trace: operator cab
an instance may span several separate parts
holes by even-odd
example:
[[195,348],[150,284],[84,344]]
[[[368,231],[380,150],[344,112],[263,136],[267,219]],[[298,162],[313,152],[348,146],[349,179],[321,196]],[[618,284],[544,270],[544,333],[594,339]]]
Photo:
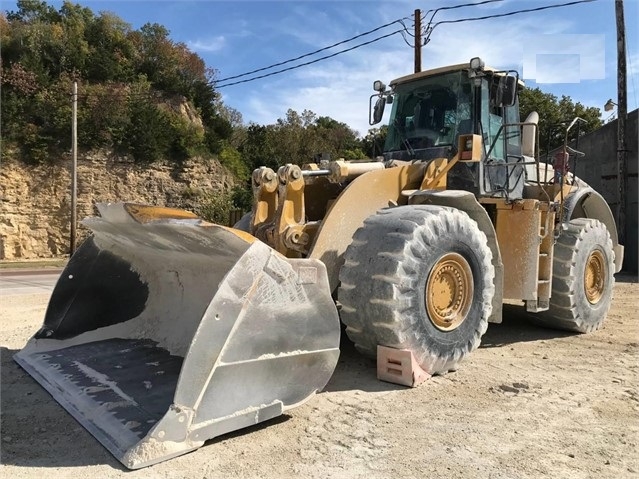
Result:
[[384,160],[427,161],[439,158],[452,159],[457,153],[460,135],[476,134],[482,138],[481,162],[475,163],[459,163],[452,168],[448,176],[449,188],[469,190],[480,196],[522,198],[524,175],[517,87],[523,85],[515,72],[501,71],[484,66],[480,58],[474,58],[471,62],[422,72],[402,77],[392,82],[388,91],[381,82],[376,82],[378,100],[371,123],[381,119],[385,103],[393,103],[383,153]]

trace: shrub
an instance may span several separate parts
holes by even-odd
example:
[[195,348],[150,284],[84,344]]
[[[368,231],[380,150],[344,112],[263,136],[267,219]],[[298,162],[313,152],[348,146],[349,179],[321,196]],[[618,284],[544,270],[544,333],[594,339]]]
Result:
[[228,225],[231,211],[234,207],[230,193],[226,192],[216,194],[205,194],[201,197],[199,206],[196,209],[195,213],[203,219],[217,224]]
[[250,174],[248,166],[242,161],[241,153],[226,142],[223,142],[223,145],[218,155],[219,162],[230,170],[238,179],[247,180]]

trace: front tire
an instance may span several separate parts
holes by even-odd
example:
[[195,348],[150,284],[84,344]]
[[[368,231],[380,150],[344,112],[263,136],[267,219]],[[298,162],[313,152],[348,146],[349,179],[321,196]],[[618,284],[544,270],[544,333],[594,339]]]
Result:
[[342,305],[341,318],[347,327],[346,332],[359,351],[368,356],[375,357],[377,345],[410,350],[424,370],[431,374],[442,374],[455,369],[462,359],[479,346],[481,337],[486,330],[495,291],[492,257],[485,235],[467,214],[454,208],[426,205],[396,207],[380,211],[366,220],[364,225],[355,233],[353,241],[345,252],[345,263],[340,273],[339,301]]
[[609,232],[604,224],[594,219],[578,218],[570,221],[555,244],[553,267],[553,284],[549,310],[529,317],[532,322],[545,327],[585,333],[599,329],[603,323],[611,304],[614,281],[614,252]]

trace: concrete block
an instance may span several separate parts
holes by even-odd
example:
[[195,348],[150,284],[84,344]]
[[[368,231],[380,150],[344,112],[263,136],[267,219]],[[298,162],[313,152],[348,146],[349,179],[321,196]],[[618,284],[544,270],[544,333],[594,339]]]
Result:
[[401,350],[378,345],[377,348],[377,376],[379,380],[411,387],[415,387],[431,377],[430,375],[420,367],[411,351],[405,349]]

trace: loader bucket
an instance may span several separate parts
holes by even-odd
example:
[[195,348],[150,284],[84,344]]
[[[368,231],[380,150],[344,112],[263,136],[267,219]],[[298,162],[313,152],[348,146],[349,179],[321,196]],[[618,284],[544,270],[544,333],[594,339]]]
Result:
[[53,291],[43,326],[14,359],[117,458],[130,469],[141,468],[196,449],[207,439],[270,419],[310,398],[327,384],[338,360],[340,328],[336,308],[331,298],[325,267],[317,260],[286,258],[242,231],[206,223],[185,212],[126,204],[99,205],[101,217],[83,221],[94,233],[72,257]]

